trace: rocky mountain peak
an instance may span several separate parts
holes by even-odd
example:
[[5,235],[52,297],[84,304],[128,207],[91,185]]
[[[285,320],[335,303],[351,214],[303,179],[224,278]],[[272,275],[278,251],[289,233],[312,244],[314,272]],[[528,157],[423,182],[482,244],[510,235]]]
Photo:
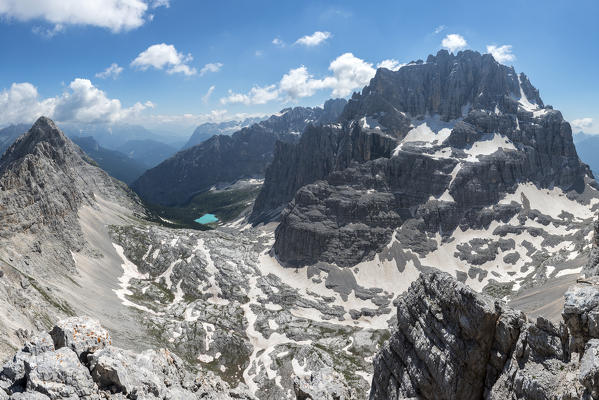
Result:
[[55,124],[52,120],[46,117],[40,117],[33,125],[28,132],[17,139],[7,150],[0,160],[0,175],[7,169],[16,162],[28,156],[35,156],[49,159],[57,163],[62,164],[68,163],[68,159],[75,157],[89,161],[86,156],[77,146],[73,144]]
[[400,135],[405,133],[406,125],[401,117],[417,118],[421,116],[438,114],[444,122],[461,118],[471,109],[496,110],[506,113],[516,113],[521,105],[532,105],[543,109],[543,103],[538,92],[523,73],[518,75],[513,68],[499,63],[490,55],[468,50],[453,54],[441,49],[436,55],[429,55],[426,62],[412,62],[395,71],[382,68],[378,69],[375,76],[360,94],[354,94],[344,112],[345,119],[355,119],[359,116],[383,112],[387,115],[381,123]]

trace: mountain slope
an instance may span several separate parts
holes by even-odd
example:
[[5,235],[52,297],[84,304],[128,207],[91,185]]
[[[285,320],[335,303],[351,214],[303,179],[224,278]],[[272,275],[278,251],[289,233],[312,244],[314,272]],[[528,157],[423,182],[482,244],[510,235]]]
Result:
[[[48,329],[57,318],[71,315],[77,312],[92,312],[112,326],[122,324],[121,331],[137,330],[126,309],[109,305],[111,292],[108,275],[119,276],[119,264],[110,264],[113,249],[102,251],[101,237],[107,223],[117,224],[134,219],[145,212],[138,199],[125,185],[109,176],[99,168],[47,118],[41,117],[25,135],[21,135],[0,158],[0,268],[3,272],[0,287],[0,306],[7,312],[0,314],[0,354],[18,343],[17,329]],[[78,267],[76,259],[100,264],[99,269]],[[121,318],[113,314],[121,312]]]
[[97,143],[93,137],[72,137],[71,140],[76,144],[104,170],[113,177],[125,183],[129,184],[142,175],[146,168],[145,166],[129,157],[121,152],[104,148]]
[[243,178],[263,177],[266,166],[270,163],[276,141],[295,142],[305,127],[312,123],[329,122],[331,118],[335,119],[340,104],[344,104],[345,100],[335,100],[325,103],[325,109],[299,107],[284,110],[279,114],[259,123],[243,129],[230,136],[221,135],[215,136],[199,145],[180,152],[156,167],[149,170],[131,186],[141,197],[152,203],[170,206],[184,204],[190,200],[193,195],[207,190],[214,185],[220,183],[230,183]]

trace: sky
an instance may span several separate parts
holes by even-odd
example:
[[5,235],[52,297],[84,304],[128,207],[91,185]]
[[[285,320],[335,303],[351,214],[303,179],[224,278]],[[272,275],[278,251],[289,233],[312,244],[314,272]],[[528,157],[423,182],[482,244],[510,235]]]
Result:
[[0,0],[0,127],[13,123],[29,123],[42,114],[61,122],[96,124],[130,123],[179,136],[189,136],[197,124],[273,114],[286,107],[322,105],[330,97],[348,97],[366,85],[379,66],[395,69],[445,48],[453,52],[468,49],[493,53],[497,60],[527,74],[545,102],[560,110],[576,131],[599,134],[599,23],[599,1],[522,1],[513,3],[470,1],[293,1],[99,0]]

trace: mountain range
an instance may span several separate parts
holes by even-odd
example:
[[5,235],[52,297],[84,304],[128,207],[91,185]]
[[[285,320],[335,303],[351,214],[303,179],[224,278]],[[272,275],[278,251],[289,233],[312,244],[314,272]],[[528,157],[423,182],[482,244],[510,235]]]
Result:
[[[441,51],[423,61],[412,62],[394,71],[380,67],[367,86],[347,100],[330,100],[321,108],[294,107],[229,135],[218,135],[176,154],[144,173],[131,188],[108,174],[48,118],[42,117],[7,149],[0,159],[0,309],[0,356],[8,358],[0,370],[0,398],[118,398],[369,399],[596,399],[599,392],[599,332],[596,328],[599,254],[599,188],[589,167],[578,158],[570,126],[558,110],[546,105],[526,75],[497,62],[491,55],[466,50],[455,54]],[[246,200],[252,212],[208,230],[181,229],[148,207],[148,202],[177,207],[195,198],[250,182],[248,178],[265,179],[255,201]],[[102,141],[75,139],[105,163]]]
[[145,200],[151,203],[168,206],[183,205],[191,200],[194,195],[208,190],[214,185],[231,183],[244,178],[262,178],[272,158],[276,142],[292,143],[298,140],[302,131],[310,124],[317,124],[335,120],[345,104],[345,99],[328,100],[323,107],[310,108],[300,107],[285,109],[264,121],[254,124],[231,135],[217,135],[200,144],[178,153],[173,157],[145,172],[131,187]]
[[230,135],[244,128],[259,122],[265,118],[254,117],[256,118],[249,118],[239,121],[234,120],[217,123],[203,123],[196,128],[187,142],[181,150],[185,150],[201,143],[209,139],[215,135]]

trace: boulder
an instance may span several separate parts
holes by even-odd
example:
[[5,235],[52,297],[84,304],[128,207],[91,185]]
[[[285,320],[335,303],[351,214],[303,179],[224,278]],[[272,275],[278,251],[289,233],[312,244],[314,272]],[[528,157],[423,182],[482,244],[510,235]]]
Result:
[[56,349],[67,347],[74,351],[83,361],[85,359],[86,354],[94,352],[111,344],[111,338],[109,333],[102,327],[98,321],[88,317],[73,317],[61,321],[55,325],[50,334],[54,342]]

